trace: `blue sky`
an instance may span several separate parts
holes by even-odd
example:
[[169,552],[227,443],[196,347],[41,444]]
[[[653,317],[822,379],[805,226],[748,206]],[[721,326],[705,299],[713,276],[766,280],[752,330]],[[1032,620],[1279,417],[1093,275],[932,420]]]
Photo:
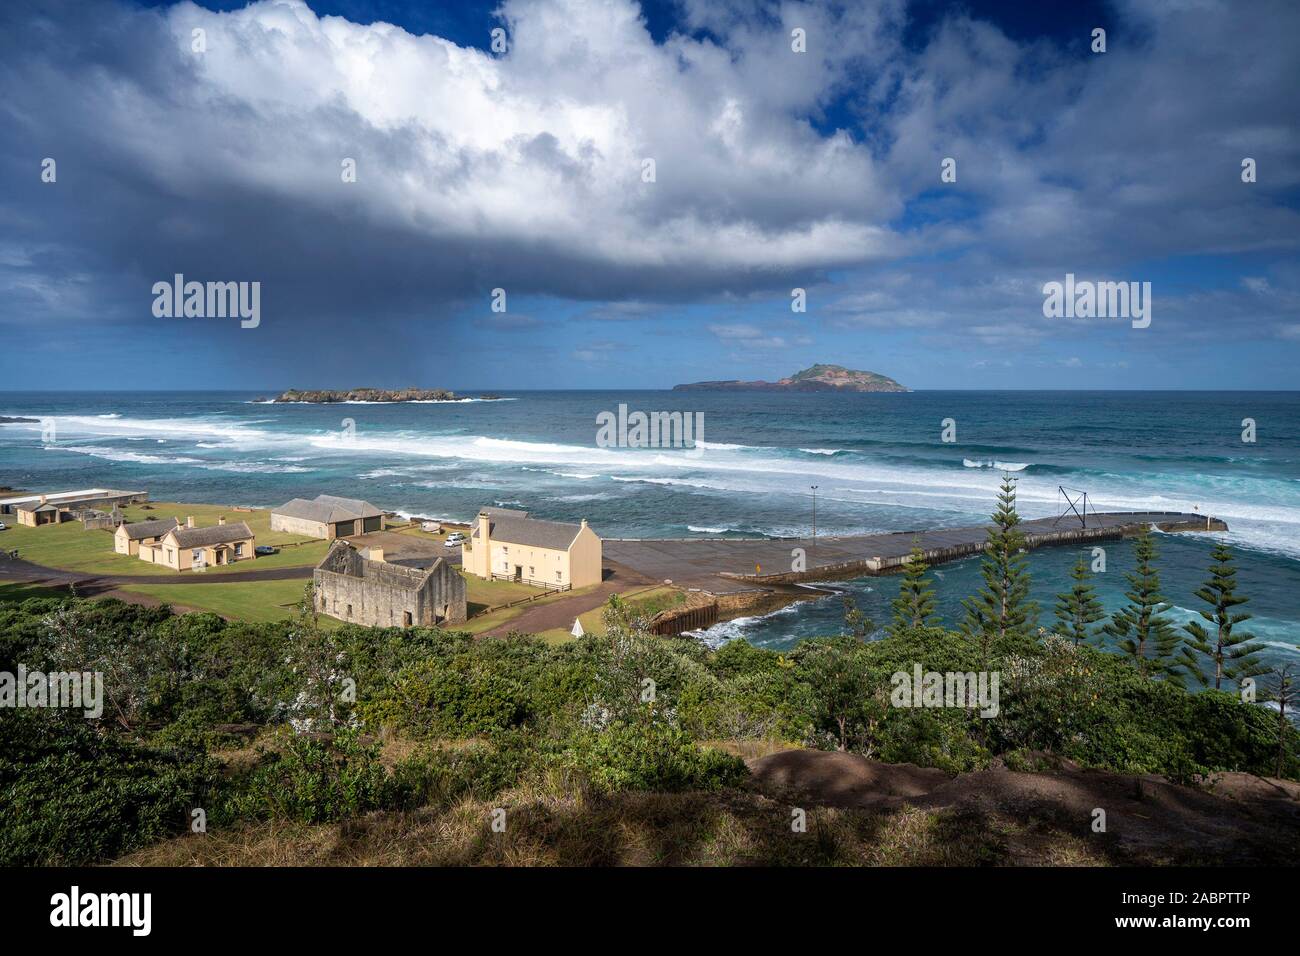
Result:
[[[1294,388],[1300,360],[1300,149],[1296,4],[1160,3],[812,3],[511,0],[501,4],[270,0],[251,5],[54,0],[0,10],[0,329],[24,347],[0,349],[0,388],[254,388],[426,385],[456,388],[659,387],[708,378],[776,378],[820,361],[879,371],[916,388]],[[1151,282],[1152,325],[1139,330],[1123,319],[1046,319],[1042,286],[1069,273],[1091,281]],[[189,280],[260,282],[262,324],[250,330],[227,318],[156,318],[151,287],[179,272]],[[1257,182],[1241,182],[1243,158],[1257,161]],[[1091,51],[1093,28],[1106,29],[1106,53]],[[807,312],[791,311],[792,289],[805,289]],[[956,160],[956,182],[941,181],[943,159]],[[356,160],[356,182],[341,180],[342,160]],[[55,182],[41,181],[44,159],[56,160]],[[506,312],[492,311],[493,290],[505,290]],[[491,49],[492,30],[504,30],[506,51]]]

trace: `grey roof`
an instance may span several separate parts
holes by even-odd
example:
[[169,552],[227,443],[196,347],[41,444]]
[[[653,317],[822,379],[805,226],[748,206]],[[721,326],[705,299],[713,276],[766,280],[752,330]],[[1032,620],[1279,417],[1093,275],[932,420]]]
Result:
[[246,523],[240,522],[197,528],[177,528],[174,532],[174,538],[178,547],[185,548],[204,547],[244,540],[252,538],[253,534]]
[[485,507],[480,509],[480,513],[485,513],[492,517],[502,517],[527,518],[530,513],[526,511],[497,507]]
[[60,502],[56,503],[52,502],[41,503],[37,502],[30,502],[15,506],[15,511],[23,511],[32,513],[58,510],[61,507],[66,507],[66,503]]
[[[489,513],[489,531],[491,538],[504,544],[514,544],[558,550],[567,550],[581,530],[581,525],[530,518],[495,516]],[[472,536],[478,538],[477,526]]]
[[330,523],[383,516],[384,512],[364,500],[345,498],[323,494],[311,500],[296,498],[277,508],[273,509],[273,513],[317,522]]
[[175,518],[167,518],[131,523],[124,523],[118,527],[125,529],[128,540],[139,540],[150,537],[160,536],[179,525]]

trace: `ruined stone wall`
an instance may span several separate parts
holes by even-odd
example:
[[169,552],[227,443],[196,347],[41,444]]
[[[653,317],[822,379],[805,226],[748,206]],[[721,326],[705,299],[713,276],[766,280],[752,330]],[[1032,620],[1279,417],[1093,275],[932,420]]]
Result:
[[446,561],[441,561],[429,572],[361,558],[355,551],[339,549],[330,555],[313,574],[318,609],[323,613],[347,622],[380,627],[415,625],[428,626],[465,622],[467,613],[465,582]]

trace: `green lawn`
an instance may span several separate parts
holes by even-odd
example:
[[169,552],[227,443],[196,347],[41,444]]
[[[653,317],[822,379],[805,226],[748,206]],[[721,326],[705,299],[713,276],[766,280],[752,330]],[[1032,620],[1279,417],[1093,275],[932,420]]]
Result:
[[[178,583],[132,585],[121,590],[148,595],[160,601],[214,612],[230,618],[251,621],[275,621],[297,616],[297,604],[302,598],[307,580],[288,580],[214,584]],[[321,614],[320,620],[323,627],[337,627],[342,623]]]
[[[78,520],[34,528],[17,525],[15,516],[2,518],[9,529],[0,533],[0,549],[19,549],[22,559],[46,566],[99,574],[142,575],[175,578],[195,572],[176,572],[114,551],[112,532],[105,530],[85,531]],[[238,512],[214,505],[170,503],[150,503],[151,511],[140,505],[131,505],[122,509],[129,522],[177,517],[183,522],[191,515],[199,526],[215,525],[219,516],[225,515],[227,522],[245,521],[254,533],[256,545],[273,545],[282,548],[278,554],[230,565],[230,570],[316,565],[328,549],[329,542],[271,531],[269,511]]]
[[452,626],[451,630],[477,634],[498,626],[520,615],[529,605],[523,605],[513,608],[503,609],[489,613],[482,613],[470,618],[466,623]]
[[461,574],[466,581],[470,617],[479,614],[488,609],[543,593],[542,589],[529,585],[511,581],[487,580],[461,570]]

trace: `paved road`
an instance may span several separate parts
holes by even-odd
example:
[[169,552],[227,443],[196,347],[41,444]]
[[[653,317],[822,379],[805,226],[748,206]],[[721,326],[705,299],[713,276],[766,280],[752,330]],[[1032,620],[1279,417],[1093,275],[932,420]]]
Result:
[[[984,542],[987,525],[912,531],[858,536],[776,539],[678,539],[604,540],[603,555],[655,580],[671,579],[677,584],[705,589],[714,593],[733,593],[759,585],[718,576],[719,572],[746,575],[771,574],[790,571],[793,548],[805,549],[807,569],[813,570],[877,557],[889,559],[906,555],[918,538],[922,548],[930,552],[967,547]],[[1117,534],[1120,530],[1154,523],[1205,522],[1205,515],[1165,512],[1090,513],[1087,529],[1107,529]],[[1079,529],[1078,520],[1046,518],[1023,521],[1021,527],[1030,548],[1044,543],[1053,533]]]
[[166,584],[181,581],[186,584],[211,584],[300,579],[310,578],[314,569],[312,565],[232,572],[194,572],[181,575],[129,575],[103,574],[45,567],[20,559],[12,559],[4,551],[0,556],[0,578],[56,586],[64,586],[71,583],[96,587],[116,587],[125,585]]

